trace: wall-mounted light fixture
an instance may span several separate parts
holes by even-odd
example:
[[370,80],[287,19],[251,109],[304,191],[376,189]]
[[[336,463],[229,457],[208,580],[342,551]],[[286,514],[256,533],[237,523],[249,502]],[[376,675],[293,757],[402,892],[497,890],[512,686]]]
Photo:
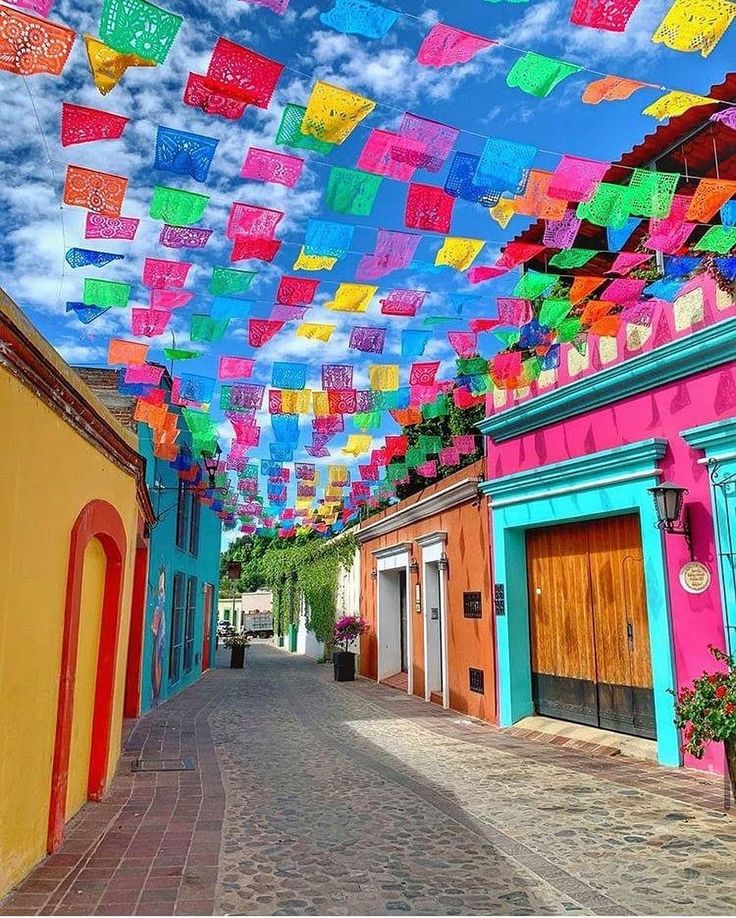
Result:
[[419,571],[419,565],[416,559],[412,555],[409,567],[410,572],[414,575],[418,575]]
[[448,572],[449,564],[449,560],[447,554],[443,551],[438,561],[438,568],[439,572],[444,573]]
[[378,574],[377,569],[373,568],[370,573],[370,576],[373,581],[377,580]]
[[688,512],[688,508],[684,506],[684,497],[688,493],[688,489],[669,482],[662,482],[661,484],[648,490],[653,497],[657,519],[657,528],[669,534],[681,535],[685,538],[691,560],[693,559],[693,550]]

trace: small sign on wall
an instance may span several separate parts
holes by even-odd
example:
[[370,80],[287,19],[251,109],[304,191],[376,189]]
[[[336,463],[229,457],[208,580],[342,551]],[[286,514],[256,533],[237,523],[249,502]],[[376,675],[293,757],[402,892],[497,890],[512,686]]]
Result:
[[679,575],[679,580],[681,585],[685,591],[691,594],[699,594],[705,592],[711,584],[711,574],[710,570],[704,563],[697,561],[692,561],[685,564],[681,569]]
[[421,600],[421,588],[418,582],[415,585],[415,612],[420,615],[422,611]]

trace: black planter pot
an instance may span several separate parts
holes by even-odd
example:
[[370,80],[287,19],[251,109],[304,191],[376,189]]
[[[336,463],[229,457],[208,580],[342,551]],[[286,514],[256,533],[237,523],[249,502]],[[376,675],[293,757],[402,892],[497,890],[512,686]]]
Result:
[[244,666],[245,645],[233,645],[231,649],[230,668],[243,668]]
[[354,681],[355,677],[355,654],[351,652],[341,651],[333,652],[334,681]]

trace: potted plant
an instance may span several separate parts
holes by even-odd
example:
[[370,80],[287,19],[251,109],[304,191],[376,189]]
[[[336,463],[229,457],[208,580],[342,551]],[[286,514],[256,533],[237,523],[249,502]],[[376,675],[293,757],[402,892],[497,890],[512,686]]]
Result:
[[355,681],[355,653],[349,650],[350,644],[370,629],[367,621],[360,617],[344,616],[335,623],[333,631],[333,639],[336,646],[341,648],[333,653],[334,681]]
[[727,669],[712,673],[705,672],[693,681],[691,686],[676,695],[675,712],[675,725],[683,731],[683,750],[700,759],[710,742],[723,742],[732,790],[736,799],[736,661],[734,657],[710,645],[709,650],[716,660],[726,665]]
[[244,663],[245,649],[250,645],[250,641],[244,634],[233,632],[225,637],[224,642],[225,646],[231,649],[230,668],[244,668]]

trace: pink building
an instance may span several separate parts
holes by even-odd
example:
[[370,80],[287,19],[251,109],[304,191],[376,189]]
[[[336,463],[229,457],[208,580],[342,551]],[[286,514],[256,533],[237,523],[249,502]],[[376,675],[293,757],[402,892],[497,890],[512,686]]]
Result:
[[[558,365],[545,370],[524,389],[488,395],[486,419],[480,426],[487,438],[487,480],[481,487],[491,500],[492,548],[495,583],[500,723],[508,726],[533,713],[654,739],[661,764],[682,765],[681,740],[673,723],[673,692],[715,665],[707,646],[736,649],[736,307],[733,282],[736,258],[698,257],[690,246],[705,230],[699,225],[688,243],[670,254],[655,253],[660,276],[659,299],[646,317],[622,321],[616,336],[587,335],[587,349],[561,344]],[[673,120],[620,160],[621,165],[684,173],[684,159],[695,176],[709,177],[715,168],[709,105]],[[577,275],[605,277],[617,253],[605,229],[583,223],[576,245],[600,252]],[[686,489],[682,511],[669,533],[661,528],[651,490],[664,482]],[[646,252],[647,220],[638,221],[624,251]],[[686,760],[685,765],[723,771],[723,752],[713,747],[702,761]],[[544,226],[541,220],[516,240],[539,243]],[[545,271],[550,253],[544,250],[524,267]],[[736,83],[732,79],[712,93],[719,99],[734,97]],[[698,182],[682,182],[676,194],[692,195]],[[720,178],[736,179],[725,171],[725,149],[720,165]],[[606,301],[606,287],[595,298]],[[689,539],[676,530],[689,529]]]

